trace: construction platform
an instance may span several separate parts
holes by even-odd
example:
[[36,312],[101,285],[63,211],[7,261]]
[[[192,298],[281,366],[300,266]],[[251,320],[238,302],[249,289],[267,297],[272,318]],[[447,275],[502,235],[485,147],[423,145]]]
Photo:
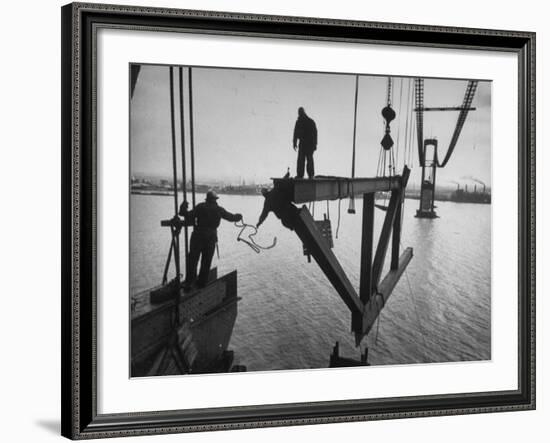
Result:
[[[237,295],[237,274],[236,270],[217,279],[216,270],[212,269],[210,276],[210,282],[203,288],[195,287],[188,291],[169,283],[173,288],[172,295],[163,301],[159,299],[151,301],[151,297],[164,287],[159,286],[132,296],[131,317],[131,360],[132,364],[131,377],[158,375],[171,375],[189,372],[194,373],[227,372],[231,370],[232,353],[227,350],[237,315],[237,304],[240,299]],[[168,358],[163,366],[160,362],[174,329],[176,311],[179,315],[178,346],[183,356],[185,371]]]
[[335,200],[369,193],[386,192],[401,188],[401,176],[381,177],[355,178],[324,176],[317,176],[313,179],[283,178],[272,178],[275,187],[279,189],[289,196],[290,200],[296,204],[316,201]]
[[[313,257],[351,313],[351,329],[355,334],[357,347],[369,332],[413,256],[413,248],[406,248],[400,253],[400,247],[402,216],[402,205],[410,173],[410,169],[405,166],[402,174],[388,177],[354,178],[318,176],[312,179],[273,178],[274,188],[279,190],[285,199],[295,204],[358,197],[363,200],[363,219],[361,233],[360,291],[354,288],[345,272],[331,248],[331,244],[319,229],[318,224],[305,205],[296,209],[291,221],[291,227],[302,242],[309,256]],[[375,198],[375,192],[391,192],[390,198],[377,245],[373,239]],[[390,251],[390,269],[383,278],[382,271],[388,250]]]

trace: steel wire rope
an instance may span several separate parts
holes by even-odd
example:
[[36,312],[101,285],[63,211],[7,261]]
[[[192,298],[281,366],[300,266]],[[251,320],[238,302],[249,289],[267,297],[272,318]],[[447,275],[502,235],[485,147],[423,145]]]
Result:
[[[400,112],[398,120],[398,124],[397,141],[396,145],[397,145],[395,160],[395,165],[398,165],[399,159],[400,137],[401,128],[402,120],[402,111],[401,113],[402,108],[403,86],[403,78],[401,78],[400,84],[399,105],[399,110]],[[394,174],[395,172],[395,166],[394,167]]]
[[[239,233],[237,237],[237,241],[241,241],[248,245],[254,252],[259,253],[263,250],[267,250],[271,249],[275,247],[277,243],[277,238],[275,235],[273,242],[270,246],[263,246],[258,244],[252,237],[256,236],[258,232],[258,228],[256,226],[245,223],[243,218],[240,221],[234,222],[235,227],[240,228]],[[248,235],[248,240],[242,237],[243,233],[248,227],[254,231]]]
[[336,239],[338,239],[338,235],[340,226],[341,214],[341,203],[342,199],[339,199],[338,202],[338,216],[336,234]]
[[404,166],[409,163],[410,153],[409,154],[410,149],[409,130],[409,123],[411,114],[410,105],[410,79],[408,79],[407,92],[406,112],[405,127],[405,139],[404,162]]

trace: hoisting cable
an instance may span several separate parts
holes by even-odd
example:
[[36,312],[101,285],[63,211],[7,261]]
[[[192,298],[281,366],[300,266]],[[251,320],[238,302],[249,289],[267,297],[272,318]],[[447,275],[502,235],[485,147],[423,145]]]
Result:
[[[174,203],[174,216],[177,217],[179,208],[178,204],[177,181],[176,145],[175,120],[174,91],[173,67],[170,67],[169,71],[170,87],[170,101],[171,123],[172,152],[173,170],[173,181]],[[174,258],[176,270],[176,277],[179,282],[180,274],[179,249],[179,230],[176,231],[173,226],[171,226],[174,254]]]
[[412,120],[413,120],[412,113],[411,114],[411,126],[410,133],[411,131],[410,142],[410,151],[411,161],[410,163],[411,169],[414,165],[414,161],[415,157],[414,150],[414,145],[416,137],[416,124],[415,126]]
[[410,80],[411,84],[410,107],[410,128],[409,145],[410,163],[411,169],[414,165],[414,161],[415,157],[414,152],[414,147],[416,131],[416,127],[414,124],[413,108],[414,98],[414,90],[413,79]]
[[[174,77],[173,73],[174,69],[171,65],[169,70],[170,90],[171,133],[172,141],[173,182],[174,198],[174,219],[179,221],[178,214],[179,210],[178,203],[177,178],[176,146],[175,117],[174,92]],[[179,239],[179,235],[181,228],[180,224],[175,225],[172,223],[170,225],[174,255],[174,259],[176,270],[176,276],[175,280],[177,284],[176,289],[177,289],[176,302],[174,306],[174,313],[173,326],[178,326],[180,322],[179,308],[180,286],[180,260]]]
[[338,239],[338,235],[340,226],[341,214],[341,199],[339,199],[338,202],[338,216],[336,232],[336,239]]
[[403,86],[403,78],[401,78],[400,85],[399,104],[399,108],[400,114],[398,120],[397,146],[395,157],[394,168],[394,176],[395,174],[395,165],[397,165],[399,161],[399,150],[401,145],[400,142],[400,136],[402,121],[402,117],[403,113],[401,112],[402,108]]
[[407,102],[406,110],[405,133],[405,140],[404,163],[405,167],[409,162],[409,147],[410,143],[409,136],[409,127],[410,113],[411,115],[410,108],[410,79],[408,79]]
[[[394,144],[393,140],[390,134],[390,123],[395,119],[396,114],[392,107],[393,81],[392,77],[388,77],[387,82],[386,106],[382,109],[381,113],[383,118],[382,123],[382,128],[385,133],[380,143],[380,147],[377,171],[377,177],[386,177],[386,166],[388,162],[388,175],[395,175],[395,160],[393,148]],[[375,204],[375,207],[382,210],[387,210],[386,202],[387,198],[387,194],[384,194],[384,204],[382,205]]]
[[[187,167],[186,163],[185,142],[184,117],[184,107],[183,84],[183,69],[180,65],[179,70],[179,94],[180,116],[180,138],[182,161],[182,181],[183,201],[187,201],[187,177],[186,173]],[[187,222],[184,225],[184,237],[185,259],[186,267],[187,265],[189,251],[188,230]]]
[[376,176],[378,177],[382,176],[381,166],[382,164],[382,158],[383,152],[384,152],[382,147],[380,147],[379,154],[378,163],[376,172]]
[[385,133],[380,143],[384,150],[383,154],[384,174],[385,177],[386,165],[386,155],[389,150],[388,168],[389,174],[395,173],[395,164],[394,153],[392,149],[394,145],[394,142],[390,134],[390,123],[396,118],[396,114],[392,107],[392,101],[393,81],[392,77],[388,77],[387,90],[387,101],[386,106],[382,109],[381,114],[385,121]]
[[189,102],[189,111],[190,133],[190,143],[191,165],[191,176],[192,194],[192,198],[193,210],[196,206],[195,177],[195,169],[194,146],[193,106],[192,81],[192,69],[190,66],[188,69]]
[[[355,171],[356,149],[356,131],[358,99],[358,95],[359,75],[356,75],[355,82],[355,87],[354,110],[353,132],[352,149],[352,165],[351,178],[354,179],[355,177]],[[355,213],[355,207],[354,194],[353,181],[351,184],[350,202],[348,210],[348,213],[353,214]]]
[[394,153],[398,150],[398,146],[396,149],[391,149],[390,152],[390,161],[389,170],[390,176],[395,174],[396,158],[396,154]]
[[356,123],[357,117],[358,95],[358,85],[359,77],[360,76],[356,75],[355,88],[354,111],[353,135],[352,156],[352,168],[351,175],[352,179],[355,178],[355,170],[356,148]]
[[[241,241],[247,244],[254,252],[258,253],[262,250],[266,250],[271,249],[275,247],[277,243],[277,237],[274,237],[273,242],[270,246],[263,246],[258,244],[252,237],[256,236],[258,229],[256,226],[245,223],[243,218],[240,222],[233,222],[236,227],[241,229],[237,237],[237,241]],[[248,227],[254,231],[247,235],[248,240],[243,237],[243,233]]]

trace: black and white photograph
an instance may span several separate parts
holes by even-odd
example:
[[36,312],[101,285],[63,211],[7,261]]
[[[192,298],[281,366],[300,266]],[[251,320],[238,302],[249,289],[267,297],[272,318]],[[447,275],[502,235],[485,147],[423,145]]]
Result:
[[6,3],[2,31],[3,186],[2,249],[4,309],[2,320],[2,440],[10,443],[116,439],[146,443],[256,443],[357,441],[422,443],[545,442],[550,415],[550,383],[545,383],[550,335],[548,291],[550,196],[547,120],[550,98],[545,72],[550,64],[550,8],[533,0],[514,4],[465,0],[451,4],[432,0],[379,2],[291,0],[92,0],[85,2],[35,0]]
[[130,377],[253,371],[300,370],[360,366],[425,364],[491,360],[491,195],[492,191],[491,80],[387,76],[358,73],[309,72],[134,63],[129,65],[130,205]]

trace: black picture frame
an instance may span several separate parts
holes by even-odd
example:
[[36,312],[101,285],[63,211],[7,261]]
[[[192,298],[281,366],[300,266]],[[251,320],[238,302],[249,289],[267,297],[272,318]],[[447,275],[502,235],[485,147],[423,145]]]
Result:
[[[62,7],[62,78],[62,277],[62,435],[72,439],[93,438],[307,424],[535,409],[535,33],[527,32],[352,21],[298,17],[272,16],[95,4],[73,3]],[[345,42],[387,44],[511,52],[517,55],[519,68],[518,175],[518,220],[519,224],[518,279],[518,390],[508,391],[303,403],[110,414],[97,414],[96,332],[96,216],[96,187],[97,173],[95,135],[95,80],[94,63],[96,30],[100,27],[129,29],[144,28],[150,31],[162,30]]]

